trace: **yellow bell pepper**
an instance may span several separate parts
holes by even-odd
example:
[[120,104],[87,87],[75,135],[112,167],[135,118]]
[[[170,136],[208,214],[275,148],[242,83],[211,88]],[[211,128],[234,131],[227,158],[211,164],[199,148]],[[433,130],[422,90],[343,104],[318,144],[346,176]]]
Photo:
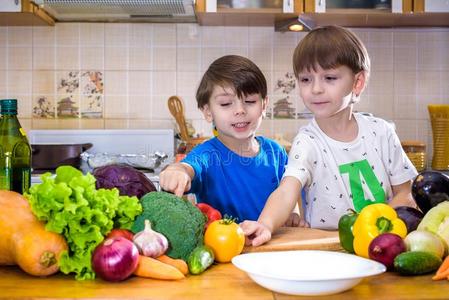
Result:
[[407,234],[407,229],[405,224],[402,220],[398,218],[396,211],[389,205],[381,203],[376,203],[367,206],[362,209],[353,226],[354,241],[353,242],[355,253],[360,256],[369,258],[368,250],[371,242],[374,238],[383,233],[394,233],[404,238]]

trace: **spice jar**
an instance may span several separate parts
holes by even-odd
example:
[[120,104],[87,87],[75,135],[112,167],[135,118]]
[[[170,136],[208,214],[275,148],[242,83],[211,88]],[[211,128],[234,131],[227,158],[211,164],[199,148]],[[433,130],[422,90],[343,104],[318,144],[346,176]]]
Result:
[[401,144],[404,151],[417,170],[418,172],[422,171],[426,169],[426,146],[423,142],[410,140],[411,141],[402,141]]

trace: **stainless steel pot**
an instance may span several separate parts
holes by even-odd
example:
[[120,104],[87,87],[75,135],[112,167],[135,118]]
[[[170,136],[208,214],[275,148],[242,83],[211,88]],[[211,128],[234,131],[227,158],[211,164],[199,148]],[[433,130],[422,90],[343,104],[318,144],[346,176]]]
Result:
[[80,154],[85,151],[91,148],[94,145],[91,143],[85,143],[81,144],[31,144],[32,152],[32,166],[33,170],[52,170],[56,168],[61,165],[70,165],[76,168],[79,168],[81,164]]

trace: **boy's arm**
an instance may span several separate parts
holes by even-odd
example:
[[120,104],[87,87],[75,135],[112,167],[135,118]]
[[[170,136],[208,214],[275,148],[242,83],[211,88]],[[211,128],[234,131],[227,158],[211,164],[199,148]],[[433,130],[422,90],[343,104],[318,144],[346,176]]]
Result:
[[278,228],[283,225],[290,215],[300,195],[301,187],[299,180],[293,177],[287,176],[281,182],[278,188],[270,195],[260,216],[257,222],[248,220],[240,223],[240,226],[244,231],[246,238],[245,245],[259,246],[271,239],[271,234]]
[[283,178],[278,188],[270,195],[260,216],[259,217],[258,221],[267,227],[272,232],[273,232],[284,224],[290,215],[293,209],[297,203],[297,199],[300,199],[301,184],[298,179],[288,176]]
[[412,181],[410,180],[406,182],[398,185],[393,185],[392,188],[393,194],[393,198],[390,202],[389,204],[393,207],[403,206],[407,206],[415,208],[417,208],[416,202],[415,201],[412,196],[411,191]]
[[192,180],[195,174],[194,170],[189,164],[183,163],[173,163],[164,169],[160,174],[159,178],[161,189],[167,191],[172,192],[180,198],[186,191],[190,190]]

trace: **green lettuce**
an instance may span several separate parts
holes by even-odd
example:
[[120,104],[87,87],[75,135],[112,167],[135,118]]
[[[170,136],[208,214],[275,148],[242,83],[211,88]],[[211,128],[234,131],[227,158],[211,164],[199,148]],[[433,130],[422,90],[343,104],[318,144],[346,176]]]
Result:
[[48,173],[41,175],[42,183],[31,187],[29,193],[25,195],[29,202],[32,210],[39,220],[46,222],[46,229],[63,235],[69,246],[69,250],[62,253],[59,263],[60,269],[64,274],[75,273],[75,278],[79,280],[94,279],[95,275],[91,265],[91,256],[97,245],[103,241],[104,237],[112,228],[121,228],[130,229],[136,217],[142,213],[142,207],[137,197],[120,196],[118,189],[96,189],[94,176],[89,173],[84,175],[78,170],[70,166],[62,166],[56,169],[56,177]]

